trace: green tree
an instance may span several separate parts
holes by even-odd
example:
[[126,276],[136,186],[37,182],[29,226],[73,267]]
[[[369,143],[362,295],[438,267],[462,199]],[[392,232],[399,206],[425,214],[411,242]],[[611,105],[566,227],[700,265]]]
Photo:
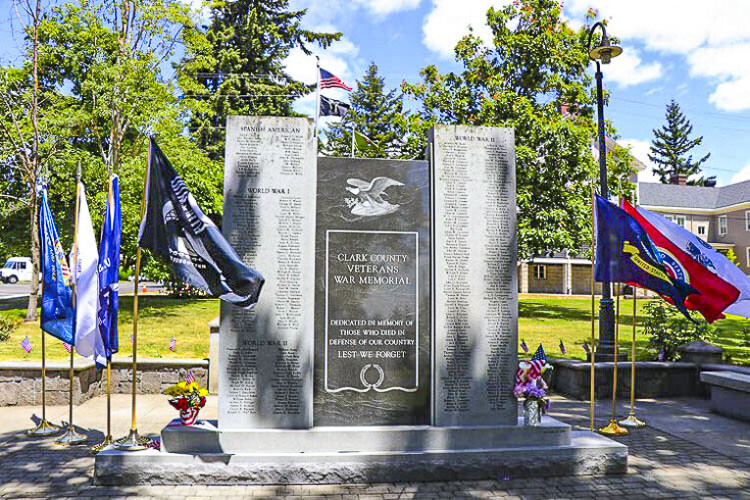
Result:
[[650,150],[649,159],[658,165],[653,171],[659,176],[662,183],[672,183],[677,176],[694,177],[686,182],[691,185],[704,185],[707,180],[715,180],[715,175],[707,179],[703,177],[695,178],[701,171],[700,167],[710,156],[710,152],[695,162],[692,155],[686,156],[689,151],[702,143],[702,136],[690,140],[693,129],[692,125],[682,112],[678,103],[673,100],[666,106],[666,124],[659,129],[653,129],[654,138]]
[[352,145],[352,128],[366,136],[373,142],[367,149],[356,149],[355,155],[359,157],[382,158],[415,158],[423,152],[419,149],[423,142],[410,130],[412,115],[404,111],[403,96],[396,88],[386,91],[383,77],[378,75],[378,68],[373,61],[368,68],[362,80],[357,82],[357,89],[350,94],[351,109],[341,120],[330,125],[326,132],[325,153],[334,156],[350,156]]
[[[0,163],[4,168],[0,178],[1,196],[4,207],[0,212],[0,226],[10,226],[12,234],[22,228],[29,236],[28,241],[32,264],[32,278],[26,318],[29,322],[35,319],[38,302],[39,283],[36,278],[40,268],[40,244],[38,230],[38,212],[39,204],[36,187],[43,161],[54,154],[57,144],[56,135],[51,132],[52,119],[41,109],[48,110],[59,102],[59,96],[40,87],[40,63],[39,52],[40,28],[44,16],[41,0],[13,0],[13,5],[18,15],[25,41],[25,60],[22,68],[0,67]],[[16,216],[25,208],[27,212],[26,222],[20,222]]]
[[[435,66],[428,66],[421,71],[423,82],[416,85],[403,85],[405,91],[422,103],[420,123],[414,123],[415,130],[420,136],[433,123],[441,123],[511,127],[515,129],[518,220],[519,233],[518,250],[521,258],[558,251],[578,249],[590,240],[590,185],[598,175],[591,148],[597,133],[593,116],[593,100],[592,78],[588,72],[587,29],[573,30],[563,21],[559,4],[552,0],[524,0],[499,9],[490,8],[486,18],[493,37],[492,46],[488,47],[472,33],[462,39],[455,48],[456,60],[464,66],[461,73],[440,74]],[[628,177],[634,171],[629,161],[613,163],[610,178],[619,180],[611,184],[614,192],[632,190]],[[571,111],[567,115],[560,112],[564,107]]]
[[[76,4],[68,4],[54,9],[41,28],[43,46],[41,57],[47,69],[43,79],[47,85],[66,90],[70,100],[66,122],[70,130],[72,151],[51,166],[49,183],[59,230],[66,243],[70,242],[74,201],[74,174],[77,163],[81,164],[95,228],[100,225],[103,216],[109,173],[120,175],[123,219],[122,264],[125,269],[134,264],[147,151],[147,134],[154,134],[207,214],[218,219],[221,210],[222,190],[221,164],[209,159],[183,131],[184,110],[174,95],[174,90],[162,73],[166,61],[172,57],[185,29],[191,27],[191,14],[179,0],[123,0],[112,2],[92,2],[81,0]],[[147,257],[143,261],[143,274],[155,278],[168,278],[167,267]]]
[[316,45],[325,48],[341,37],[341,33],[319,33],[301,28],[301,21],[307,11],[289,11],[289,0],[214,0],[208,2],[211,21],[208,27],[190,26],[184,31],[185,55],[177,68],[178,82],[190,110],[189,125],[201,148],[209,152],[213,159],[223,159],[224,130],[227,114],[294,116],[292,106],[294,100],[312,91],[314,87],[295,80],[284,70],[285,59],[295,47],[311,55],[310,45]]

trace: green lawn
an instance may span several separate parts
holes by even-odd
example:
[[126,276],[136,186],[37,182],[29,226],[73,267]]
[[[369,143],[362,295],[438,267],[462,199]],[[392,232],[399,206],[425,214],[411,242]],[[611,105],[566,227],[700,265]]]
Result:
[[[139,356],[162,357],[207,358],[209,351],[209,337],[207,323],[219,314],[219,300],[177,300],[155,295],[140,296],[139,343]],[[583,341],[590,341],[590,318],[591,304],[589,299],[526,295],[519,298],[519,341],[525,339],[531,354],[540,342],[550,356],[562,356],[559,347],[560,339],[565,343],[568,357],[584,358]],[[734,363],[750,365],[750,333],[745,337],[742,327],[750,322],[737,316],[715,322],[719,335],[715,342],[724,347]],[[8,342],[0,342],[0,360],[24,359],[37,360],[40,354],[40,331],[37,323],[22,323]],[[132,332],[132,296],[122,296],[121,301],[120,326],[121,355],[129,355],[131,347],[129,339]],[[621,304],[620,330],[621,348],[630,351],[632,332],[632,299],[622,299]],[[60,341],[47,335],[49,359],[67,359],[67,354]],[[655,353],[645,351],[647,340],[638,327],[636,344],[639,359],[655,359]],[[33,345],[33,352],[27,356],[19,344],[27,334]],[[19,320],[25,316],[25,310],[17,309],[0,313]],[[642,325],[644,300],[639,300],[637,322]],[[174,353],[168,349],[170,336],[175,336],[177,343]]]
[[[567,298],[555,296],[525,295],[519,299],[519,341],[525,339],[531,354],[541,342],[547,354],[557,357],[563,356],[559,348],[560,339],[564,342],[567,352],[566,357],[585,358],[586,354],[583,348],[584,339],[591,343],[591,302],[589,298]],[[713,342],[726,348],[726,353],[733,363],[750,365],[750,333],[746,338],[743,332],[743,325],[750,325],[750,321],[733,315],[713,323],[717,328],[717,337]],[[620,348],[631,352],[633,303],[632,298],[620,300],[621,312],[619,323]],[[642,328],[636,327],[636,346],[638,359],[655,359],[656,353],[646,351],[647,338],[643,335]],[[637,325],[643,325],[643,306],[647,301],[640,298],[637,302]],[[595,328],[598,337],[598,321]],[[598,315],[598,300],[595,308]]]
[[[138,356],[180,358],[207,358],[209,351],[209,331],[207,323],[219,314],[219,301],[215,299],[199,300],[177,300],[155,295],[139,295]],[[41,346],[41,340],[38,322],[21,324],[8,341],[0,343],[0,360],[39,359]],[[132,333],[133,307],[133,296],[121,296],[120,301],[120,315],[119,319],[120,339],[120,355],[129,355],[131,351],[130,337]],[[60,341],[51,336],[46,336],[48,359],[62,360],[70,357]],[[16,309],[0,313],[19,320],[25,318],[25,309]],[[30,338],[33,350],[28,356],[20,345],[21,341],[27,334]],[[177,341],[175,351],[169,351],[169,340],[173,335]]]

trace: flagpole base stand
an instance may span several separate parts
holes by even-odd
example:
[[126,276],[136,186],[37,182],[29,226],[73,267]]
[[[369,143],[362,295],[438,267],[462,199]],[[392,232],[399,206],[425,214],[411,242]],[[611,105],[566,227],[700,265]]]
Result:
[[615,436],[628,435],[628,431],[626,428],[622,427],[613,419],[607,426],[600,428],[598,432],[603,435],[608,436]]
[[85,434],[82,434],[76,431],[71,424],[64,434],[54,441],[54,444],[65,446],[70,446],[83,444],[87,442],[88,438]]
[[95,445],[90,448],[90,454],[95,455],[111,444],[112,444],[113,440],[112,436],[111,435],[107,435],[102,442],[99,443]]
[[33,429],[27,430],[27,435],[31,437],[47,437],[59,434],[61,431],[60,427],[50,423],[45,420],[41,420],[37,426]]
[[642,428],[646,426],[645,422],[637,418],[634,413],[630,413],[628,417],[624,419],[619,421],[619,425],[628,428]]
[[130,429],[129,436],[119,439],[114,442],[114,447],[121,451],[137,451],[146,449],[149,440],[139,435],[137,429]]

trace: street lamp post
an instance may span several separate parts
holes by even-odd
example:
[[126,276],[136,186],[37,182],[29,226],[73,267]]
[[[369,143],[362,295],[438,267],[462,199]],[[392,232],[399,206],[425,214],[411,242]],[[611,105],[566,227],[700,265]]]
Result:
[[[596,63],[596,73],[598,129],[599,148],[600,182],[601,197],[608,199],[607,172],[606,156],[607,156],[604,120],[604,109],[601,64],[608,64],[612,58],[621,54],[623,49],[618,46],[610,44],[604,24],[598,21],[590,29],[588,39],[589,58]],[[615,324],[614,303],[611,293],[611,282],[606,281],[602,283],[602,298],[600,302],[599,341],[597,352],[597,358],[602,361],[610,361],[614,359],[614,334]],[[598,45],[592,49],[592,36],[597,27],[602,30],[602,37]]]

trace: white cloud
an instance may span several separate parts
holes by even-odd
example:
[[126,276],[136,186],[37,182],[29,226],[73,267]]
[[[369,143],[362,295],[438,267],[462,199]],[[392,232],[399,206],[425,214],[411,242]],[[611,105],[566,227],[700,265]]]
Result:
[[650,142],[638,139],[620,139],[617,141],[621,146],[630,147],[631,154],[645,165],[646,165],[646,169],[638,173],[638,182],[660,182],[659,177],[655,175],[653,171],[654,163],[649,159],[648,155],[650,152]]
[[750,180],[750,163],[744,167],[738,172],[733,175],[730,182],[732,184],[739,182]]
[[474,33],[489,43],[492,39],[491,31],[486,22],[486,16],[488,9],[492,6],[499,7],[509,4],[512,0],[432,0],[433,8],[425,18],[423,26],[423,42],[430,49],[442,57],[449,59],[453,57],[456,43],[468,33],[469,25],[474,29]]
[[359,50],[352,42],[345,38],[332,44],[328,50],[314,49],[312,55],[307,55],[299,48],[293,49],[285,61],[285,69],[291,77],[310,85],[317,81],[316,66],[316,55],[320,56],[320,65],[340,78],[345,80],[348,85],[352,86],[353,81],[346,81],[353,78],[348,62],[358,54]]
[[355,3],[364,7],[376,16],[381,18],[394,13],[416,8],[419,4],[421,0],[356,0]]
[[716,85],[714,92],[709,96],[709,101],[720,109],[731,111],[738,111],[750,109],[750,66],[746,62],[750,57],[750,41],[744,43],[715,47],[701,48],[692,53],[688,58],[691,65],[691,75],[713,78]]
[[750,60],[750,31],[747,27],[747,20],[750,16],[750,0],[723,0],[712,5],[704,0],[569,0],[566,9],[573,16],[583,17],[589,7],[598,9],[600,15],[609,20],[608,32],[620,38],[627,54],[632,48],[628,47],[628,41],[641,41],[647,50],[664,54],[674,54],[684,57],[690,68],[691,76],[710,78],[714,88],[708,100],[719,109],[733,111],[750,109],[750,69],[745,61]]
[[658,62],[644,64],[637,50],[631,50],[612,60],[610,64],[607,68],[607,80],[612,79],[622,87],[640,84],[660,78],[663,73],[662,65]]

